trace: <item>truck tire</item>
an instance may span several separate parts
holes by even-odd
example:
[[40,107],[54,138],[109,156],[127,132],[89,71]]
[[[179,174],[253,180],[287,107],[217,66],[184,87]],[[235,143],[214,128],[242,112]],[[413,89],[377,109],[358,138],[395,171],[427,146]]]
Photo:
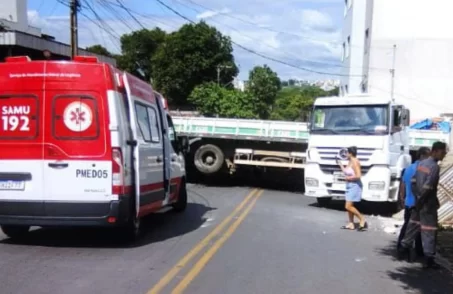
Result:
[[217,146],[210,144],[206,144],[208,145],[203,145],[198,148],[194,155],[194,164],[198,171],[204,174],[211,174],[215,173],[221,169],[223,165],[224,161],[224,155],[221,149]]
[[317,202],[320,207],[325,207],[329,205],[332,199],[333,198],[327,197],[320,197],[322,198],[317,198]]
[[13,239],[16,238],[20,238],[25,236],[29,231],[30,227],[28,226],[22,226],[6,225],[2,225],[1,228],[4,234],[9,237]]

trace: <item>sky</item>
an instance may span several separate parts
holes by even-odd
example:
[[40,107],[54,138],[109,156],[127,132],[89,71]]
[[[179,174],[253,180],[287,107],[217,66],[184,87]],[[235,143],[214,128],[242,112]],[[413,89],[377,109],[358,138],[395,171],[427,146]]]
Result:
[[[254,66],[267,64],[284,80],[292,78],[314,80],[337,79],[336,73],[340,72],[341,56],[341,30],[343,18],[344,0],[168,0],[160,0],[182,15],[196,22],[202,19],[226,35],[230,36],[234,42],[267,58],[259,56],[234,45],[234,58],[240,69],[239,78],[246,81],[249,72]],[[82,0],[82,6],[79,16],[79,46],[84,48],[98,43],[114,53],[120,53],[119,36],[144,27],[151,29],[157,26],[169,32],[176,30],[187,21],[154,0],[120,0],[128,10],[123,9],[116,0]],[[28,0],[28,16],[30,25],[41,28],[44,33],[54,36],[58,41],[69,43],[69,15],[68,0]],[[310,72],[310,70],[321,72],[323,74]]]

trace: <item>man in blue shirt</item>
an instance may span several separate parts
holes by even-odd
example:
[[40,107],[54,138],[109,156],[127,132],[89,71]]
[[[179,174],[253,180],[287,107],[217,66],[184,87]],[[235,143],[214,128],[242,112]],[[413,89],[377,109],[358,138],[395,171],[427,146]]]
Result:
[[[397,246],[399,250],[401,247],[401,242],[405,235],[412,211],[415,206],[415,198],[412,192],[411,181],[416,172],[417,167],[420,161],[428,158],[430,154],[430,149],[426,147],[421,147],[417,153],[417,157],[416,161],[406,168],[402,173],[400,185],[399,196],[401,201],[405,208],[404,217],[404,223],[401,229],[398,239]],[[415,248],[418,254],[421,255],[423,254],[423,250],[421,241],[421,237],[422,236],[418,235],[415,244]]]

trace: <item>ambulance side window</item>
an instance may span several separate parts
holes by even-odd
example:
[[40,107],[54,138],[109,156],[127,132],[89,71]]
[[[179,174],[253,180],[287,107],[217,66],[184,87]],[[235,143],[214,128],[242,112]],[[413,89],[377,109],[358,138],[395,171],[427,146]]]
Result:
[[140,133],[139,138],[141,134],[141,136],[145,142],[151,142],[151,128],[149,123],[150,121],[148,115],[147,108],[145,105],[135,102],[135,108],[137,120],[138,125]]
[[148,114],[150,126],[151,128],[151,138],[152,142],[157,143],[161,142],[160,141],[159,130],[159,125],[157,117],[157,114],[155,109],[150,107],[147,107]]

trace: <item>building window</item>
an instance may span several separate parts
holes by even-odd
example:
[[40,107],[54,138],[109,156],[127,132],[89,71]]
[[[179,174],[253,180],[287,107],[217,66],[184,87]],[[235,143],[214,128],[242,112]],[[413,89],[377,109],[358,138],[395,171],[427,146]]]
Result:
[[369,40],[369,29],[366,29],[365,32],[364,48],[364,50],[365,54],[366,53],[368,52]]
[[349,57],[351,48],[351,38],[352,37],[348,36],[347,41],[347,52],[346,50],[347,57]]

